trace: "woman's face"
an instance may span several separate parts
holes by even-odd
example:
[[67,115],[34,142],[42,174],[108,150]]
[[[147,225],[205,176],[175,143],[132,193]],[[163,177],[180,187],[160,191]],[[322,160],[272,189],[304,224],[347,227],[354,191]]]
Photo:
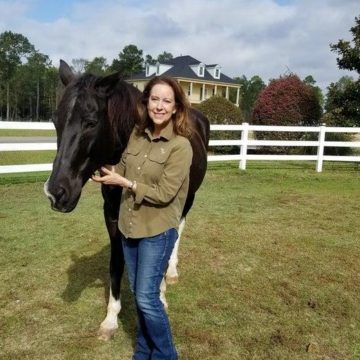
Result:
[[173,89],[168,84],[160,83],[153,86],[151,90],[147,106],[148,115],[153,120],[155,130],[159,131],[165,127],[171,119],[172,115],[176,113],[176,108],[175,97]]

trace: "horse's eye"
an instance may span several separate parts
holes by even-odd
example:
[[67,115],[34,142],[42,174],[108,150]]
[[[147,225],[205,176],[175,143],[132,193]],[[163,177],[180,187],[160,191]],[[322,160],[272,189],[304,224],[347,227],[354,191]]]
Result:
[[83,122],[83,124],[85,127],[86,128],[95,128],[93,127],[97,126],[98,122],[97,120],[87,120]]

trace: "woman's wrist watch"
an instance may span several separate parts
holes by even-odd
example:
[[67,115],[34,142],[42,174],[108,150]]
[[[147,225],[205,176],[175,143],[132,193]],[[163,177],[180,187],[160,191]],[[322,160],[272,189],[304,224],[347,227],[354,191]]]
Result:
[[129,190],[133,191],[135,186],[136,186],[136,181],[133,181],[129,180],[129,184],[128,189],[131,189]]

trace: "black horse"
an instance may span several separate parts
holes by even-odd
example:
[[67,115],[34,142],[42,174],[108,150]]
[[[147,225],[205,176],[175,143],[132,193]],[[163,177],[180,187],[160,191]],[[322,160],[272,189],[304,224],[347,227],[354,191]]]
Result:
[[[53,163],[53,171],[44,186],[45,192],[51,202],[52,209],[63,212],[70,212],[75,208],[79,200],[83,186],[97,169],[106,164],[117,164],[127,144],[131,131],[139,120],[138,101],[141,94],[139,90],[119,78],[119,74],[114,74],[104,77],[99,77],[89,74],[76,76],[65,62],[61,60],[59,72],[61,80],[65,87],[64,91],[54,118],[54,123],[57,134],[57,153]],[[101,186],[104,203],[104,216],[111,243],[110,266],[110,294],[107,315],[100,327],[100,338],[108,340],[117,328],[117,316],[121,309],[120,296],[121,280],[124,268],[124,261],[118,226],[119,210],[121,194],[121,187]],[[209,121],[199,112],[191,108],[191,114],[190,118],[193,131],[190,141],[193,149],[193,160],[190,170],[190,184],[179,233],[179,239],[184,225],[186,215],[192,206],[195,194],[202,182],[207,168],[207,149],[209,137]],[[166,278],[168,283],[176,281],[177,277],[176,269],[178,240],[169,264]]]

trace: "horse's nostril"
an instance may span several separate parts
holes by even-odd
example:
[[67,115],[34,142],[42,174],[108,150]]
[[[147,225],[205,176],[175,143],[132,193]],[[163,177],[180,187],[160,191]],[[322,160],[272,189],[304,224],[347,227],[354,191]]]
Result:
[[56,202],[58,202],[63,199],[66,193],[65,189],[64,188],[60,186],[57,191],[55,195]]

